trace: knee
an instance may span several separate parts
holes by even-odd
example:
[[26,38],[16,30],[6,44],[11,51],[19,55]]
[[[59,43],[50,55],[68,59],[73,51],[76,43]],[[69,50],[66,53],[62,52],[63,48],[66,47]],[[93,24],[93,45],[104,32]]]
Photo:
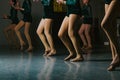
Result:
[[59,32],[58,35],[58,36],[61,40],[64,36],[64,34]]
[[15,26],[14,31],[17,32],[18,32],[18,30]]
[[102,29],[106,29],[107,23],[105,22],[101,22],[101,27]]
[[37,35],[41,34],[40,33],[38,29],[36,31]]
[[65,39],[67,35],[67,33],[65,32],[60,32],[59,31],[58,36],[60,39]]
[[25,32],[24,30],[24,34],[27,35],[30,33],[26,31]]
[[50,31],[45,31],[44,33],[46,36],[51,35]]
[[43,32],[38,29],[37,30],[36,32],[38,36],[39,34],[39,36],[43,34]]
[[74,31],[70,30],[72,31],[68,31],[68,36],[71,38],[75,36],[75,35]]
[[85,31],[85,35],[88,36],[90,35],[90,32],[89,31]]
[[79,31],[78,33],[80,36],[83,35],[83,31]]

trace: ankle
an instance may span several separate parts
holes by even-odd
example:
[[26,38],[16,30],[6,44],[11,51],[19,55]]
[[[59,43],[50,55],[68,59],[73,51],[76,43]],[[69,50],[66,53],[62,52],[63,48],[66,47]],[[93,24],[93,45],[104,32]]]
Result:
[[56,49],[52,48],[54,49],[51,49],[51,52],[56,52]]
[[79,58],[83,58],[83,56],[79,54],[78,53],[76,57]]

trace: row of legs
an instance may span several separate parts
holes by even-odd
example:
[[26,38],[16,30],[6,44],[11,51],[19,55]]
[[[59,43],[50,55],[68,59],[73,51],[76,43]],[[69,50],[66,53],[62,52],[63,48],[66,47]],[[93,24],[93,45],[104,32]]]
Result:
[[[65,60],[78,61],[83,61],[83,58],[81,53],[82,51],[80,47],[79,41],[76,36],[78,35],[78,33],[77,33],[79,29],[80,25],[79,27],[79,20],[80,22],[79,18],[80,19],[78,15],[74,14],[70,14],[70,16],[68,17],[66,16],[63,21],[59,30],[58,35],[58,36],[61,40],[69,52],[69,54],[65,59]],[[54,47],[54,43],[51,35],[52,31],[51,33],[52,28],[51,30],[52,22],[54,20],[50,19],[42,19],[38,27],[37,32],[37,33],[43,44],[45,48],[45,54],[43,54],[48,56],[52,55],[55,55],[56,53],[56,51]],[[83,30],[79,31],[82,32],[80,35],[84,35],[82,34],[84,32],[81,31],[84,31],[84,27]],[[92,47],[91,42],[89,42],[89,47]],[[86,41],[84,44],[87,45]],[[76,56],[74,59],[73,56]],[[83,36],[82,36],[83,38],[85,37]],[[54,29],[54,26],[53,27]],[[83,40],[84,42],[84,39]]]
[[[69,52],[69,54],[65,59],[65,60],[78,61],[83,61],[84,59],[81,54],[82,50],[81,50],[79,42],[76,36],[77,36],[76,30],[77,32],[79,25],[78,27],[79,16],[71,13],[69,17],[66,16],[63,21],[59,31],[58,34],[59,37]],[[116,67],[120,65],[120,48],[118,44],[118,40],[116,34],[117,29],[116,26],[116,19],[119,15],[119,12],[120,6],[118,2],[119,1],[113,0],[106,11],[106,13],[101,24],[102,28],[106,34],[110,42],[111,49],[112,53],[112,57],[113,59],[109,67],[108,66],[108,70],[112,70]],[[43,55],[51,56],[49,55],[54,55],[56,54],[56,50],[54,46],[54,42],[52,38],[51,32],[52,21],[54,20],[50,19],[42,19],[37,30],[37,33],[41,40],[45,48],[45,54]],[[27,51],[32,50],[33,48],[29,34],[29,31],[30,23],[26,22],[20,21],[18,25],[15,27],[15,31],[17,35],[20,42],[21,50],[22,50],[25,43],[22,38],[19,30],[24,24],[25,26],[25,31],[24,31],[26,38],[28,42],[29,47],[28,47]],[[92,43],[88,41],[88,44],[91,48],[91,45],[89,43]],[[77,57],[73,58],[74,54]],[[86,43],[82,43],[85,45],[86,45]]]
[[[4,29],[4,33],[8,41],[8,44],[11,44],[17,48],[19,48],[19,44],[20,42],[20,50],[22,51],[26,45],[26,44],[21,35],[20,29],[24,26],[24,33],[28,43],[28,47],[26,51],[28,51],[28,52],[32,50],[33,50],[33,48],[31,40],[29,33],[30,24],[32,23],[21,21],[16,25],[17,24],[12,24],[8,26],[8,27]],[[17,36],[19,40],[19,43],[18,42],[15,36],[18,35]],[[16,31],[16,35],[15,34]],[[10,36],[9,34],[10,32]]]
[[[101,24],[102,29],[103,29],[107,36],[110,42],[111,49],[112,53],[112,57],[113,59],[109,67],[108,66],[108,70],[112,70],[118,66],[120,65],[120,50],[119,45],[118,41],[119,42],[116,35],[117,34],[116,31],[117,31],[116,24],[116,19],[119,15],[118,11],[120,8],[119,2],[117,0],[113,0],[110,4],[108,8]],[[76,32],[78,27],[79,27],[77,23],[78,23],[79,19],[78,20],[79,16],[74,14],[70,14],[70,16],[69,17],[65,17],[63,21],[59,31],[58,34],[59,37],[65,46],[68,50],[69,51],[69,55],[65,58],[65,60],[69,60],[70,59],[72,61],[82,61],[85,59],[82,57],[81,50],[81,49],[78,42],[79,42],[76,36],[77,35]],[[37,32],[40,37],[41,41],[43,38],[43,36],[39,35],[42,33],[39,33],[39,30],[41,29],[38,28]],[[53,42],[52,38],[51,37],[48,38],[46,35],[47,38],[48,40],[47,40],[49,44],[49,41]],[[72,58],[74,54],[75,55],[77,56],[74,58]],[[54,47],[50,45],[50,49],[51,49]],[[46,42],[44,44],[45,39],[44,41],[42,41],[44,45]],[[51,40],[49,40],[49,39],[51,38]],[[86,45],[86,43],[83,44]],[[90,47],[92,46],[90,45],[89,45]],[[46,32],[44,33],[46,34]],[[45,44],[44,46],[46,46]]]

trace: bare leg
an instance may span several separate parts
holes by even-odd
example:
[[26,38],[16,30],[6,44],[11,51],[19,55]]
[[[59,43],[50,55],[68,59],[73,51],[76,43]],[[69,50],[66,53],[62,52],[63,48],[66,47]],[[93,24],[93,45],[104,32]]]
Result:
[[[116,48],[120,48],[116,46],[118,46],[118,43],[116,42],[118,42],[116,34],[116,29],[117,31],[116,24],[116,19],[119,14],[120,13],[116,10],[119,9],[119,6],[116,1],[112,1],[105,16],[103,20],[101,25],[103,29],[107,32],[107,34],[112,42],[115,46]],[[117,49],[118,51],[120,50],[118,49]]]
[[77,61],[83,61],[83,58],[81,54],[81,50],[78,39],[75,38],[78,36],[76,36],[78,32],[76,29],[78,27],[77,23],[79,19],[79,17],[77,15],[73,14],[72,13],[69,17],[69,21],[68,34],[71,40],[76,52],[76,57],[70,61],[74,61],[72,62]]
[[25,28],[24,33],[28,42],[29,48],[28,46],[27,52],[31,52],[33,49],[32,43],[31,40],[29,33],[30,24],[32,23],[26,22],[25,23]]
[[91,25],[89,24],[85,24],[85,34],[87,41],[88,45],[86,49],[91,49],[92,48],[91,39],[90,33]]
[[[107,31],[103,29],[107,36],[110,42],[110,46],[112,53],[112,59],[114,59],[116,51],[114,45],[110,39],[110,38],[107,32],[105,32]],[[105,4],[105,12],[106,14],[109,7],[109,4]]]
[[45,30],[45,35],[50,46],[51,51],[49,53],[47,56],[51,56],[56,54],[56,49],[54,48],[54,44],[53,39],[51,34],[52,26],[52,21],[54,20],[50,19],[45,19],[45,25],[44,32]]
[[109,7],[109,4],[105,4],[105,13],[106,13]]
[[46,38],[43,32],[44,32],[44,30],[45,20],[43,19],[41,19],[41,21],[37,29],[37,33],[43,44],[45,48],[45,52],[44,55],[47,55],[50,51],[50,47],[47,41],[46,42]]
[[10,37],[11,35],[12,37],[12,34],[10,34],[10,36],[9,35],[8,31],[9,32],[10,31],[11,32],[12,30],[15,26],[15,24],[12,24],[10,25],[4,29],[4,34],[7,40],[9,45],[14,44],[12,42],[13,38],[12,40],[11,37]]
[[110,43],[110,47],[112,52],[112,59],[114,60],[116,52],[116,49],[109,36],[106,30],[103,28],[103,29],[106,34],[108,38]]
[[13,28],[12,26],[11,36],[12,42],[14,45],[14,47],[15,49],[19,49],[19,44],[16,36],[15,31],[16,24],[14,24]]
[[117,54],[116,49],[113,43],[111,42],[113,41],[110,41],[110,45],[112,53],[112,58],[114,61],[115,55],[116,52]]
[[[116,0],[112,0],[111,4],[110,4],[105,16],[103,19],[102,23],[101,24],[102,27],[105,31],[106,29],[106,33],[107,31],[109,38],[110,36],[110,39],[115,47],[115,49],[117,53],[115,53],[115,55],[119,56],[115,58],[111,63],[111,64],[114,64],[114,65],[112,65],[112,69],[111,66],[107,69],[109,70],[112,70],[115,66],[115,63],[116,64],[120,62],[120,60],[116,59],[117,58],[119,58],[120,56],[120,52],[118,40],[116,34],[117,29],[116,26],[116,19],[119,15],[119,12],[118,12],[120,8],[119,2],[120,4],[120,2]],[[117,62],[115,61],[117,60]]]
[[82,49],[86,48],[87,46],[86,38],[85,38],[84,34],[85,28],[85,24],[82,24],[81,28],[80,26],[79,34],[81,39],[83,43],[83,45]]
[[[16,37],[15,30],[13,30],[9,33],[11,34],[11,38],[13,45],[14,50],[15,49],[19,49],[19,45],[20,46]],[[13,27],[13,29],[14,29],[14,28]]]
[[25,43],[22,38],[21,34],[19,30],[23,27],[24,23],[24,21],[20,21],[16,27],[15,26],[15,31],[20,42],[21,48],[20,50],[23,50],[23,45],[24,47]]
[[10,25],[3,30],[5,31],[3,31],[6,38],[9,45],[10,46],[11,46],[11,42],[9,38],[8,31],[10,31],[11,27],[10,29],[11,25]]
[[69,18],[66,16],[63,21],[59,31],[58,34],[59,37],[69,52],[69,55],[63,60],[68,60],[72,58],[74,53],[75,53],[75,51],[73,45],[72,45],[70,40],[68,36],[68,32],[67,34],[68,30],[68,24]]

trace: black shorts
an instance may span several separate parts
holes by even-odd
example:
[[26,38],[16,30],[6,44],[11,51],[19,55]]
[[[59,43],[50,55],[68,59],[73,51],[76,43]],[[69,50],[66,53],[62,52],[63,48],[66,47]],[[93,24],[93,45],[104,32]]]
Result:
[[24,14],[23,20],[24,22],[28,22],[32,23],[32,18],[31,14]]
[[92,24],[93,23],[93,19],[91,18],[87,18],[83,19],[83,22],[81,23],[86,24]]
[[105,4],[110,4],[112,0],[105,0]]
[[80,6],[74,5],[67,5],[67,16],[69,16],[71,14],[81,15],[81,10]]
[[52,5],[48,6],[44,6],[43,18],[47,18],[54,19],[55,14],[54,16],[54,14]]
[[19,23],[19,19],[17,18],[11,19],[12,21],[11,25],[12,24],[18,24]]

